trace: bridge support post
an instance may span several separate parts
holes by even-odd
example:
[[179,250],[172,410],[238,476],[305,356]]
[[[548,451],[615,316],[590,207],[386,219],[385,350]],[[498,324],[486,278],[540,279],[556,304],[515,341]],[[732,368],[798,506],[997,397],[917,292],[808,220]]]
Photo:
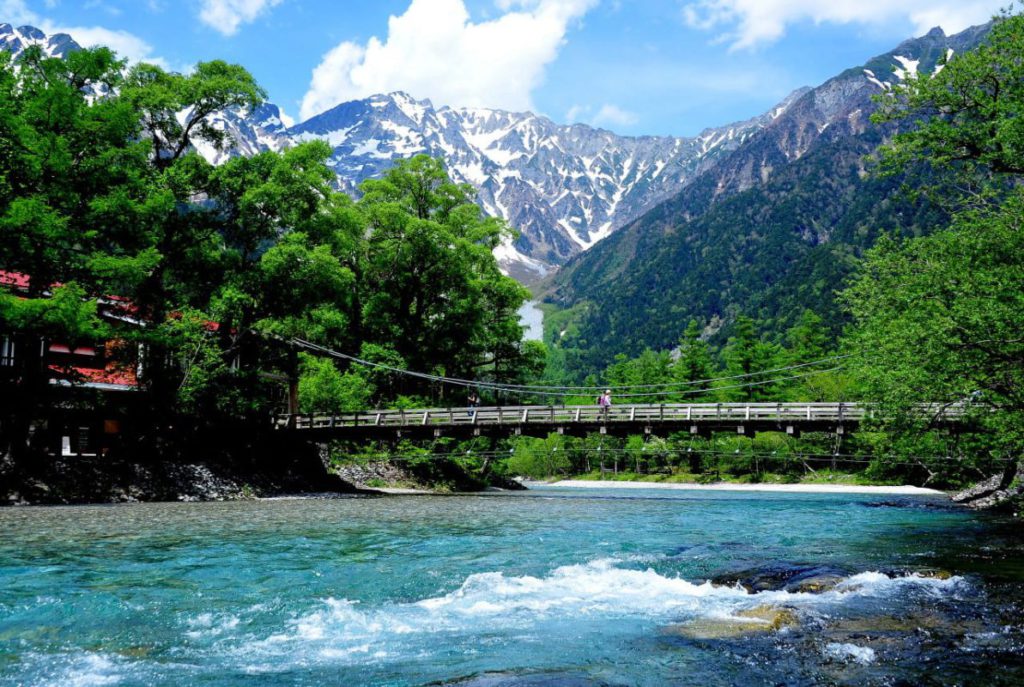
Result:
[[318,442],[316,445],[317,454],[319,459],[326,469],[330,467],[330,447],[328,443]]

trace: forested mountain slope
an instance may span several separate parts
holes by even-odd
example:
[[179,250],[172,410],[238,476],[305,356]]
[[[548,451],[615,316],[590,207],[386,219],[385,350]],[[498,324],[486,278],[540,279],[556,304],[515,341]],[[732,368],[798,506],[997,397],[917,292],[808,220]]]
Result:
[[835,330],[844,322],[834,294],[853,269],[857,256],[885,230],[914,234],[926,233],[945,219],[937,208],[909,201],[898,189],[905,179],[877,179],[870,174],[868,158],[892,131],[869,122],[873,96],[916,69],[932,70],[945,55],[961,53],[978,44],[989,28],[985,25],[948,38],[938,28],[857,69],[850,69],[807,93],[765,129],[678,194],[566,265],[555,277],[545,295],[549,301],[574,310],[573,322],[558,339],[559,346],[577,350],[585,369],[600,369],[617,353],[635,354],[644,348],[670,348],[692,316],[708,324],[708,333],[727,332],[729,324],[740,312],[759,319],[767,330],[779,333],[810,306]]

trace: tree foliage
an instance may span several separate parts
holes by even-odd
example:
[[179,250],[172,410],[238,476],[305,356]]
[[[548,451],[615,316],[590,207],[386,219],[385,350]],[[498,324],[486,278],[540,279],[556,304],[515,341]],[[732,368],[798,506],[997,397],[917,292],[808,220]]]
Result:
[[[16,65],[0,52],[0,269],[30,276],[28,294],[0,293],[0,329],[62,342],[114,336],[145,348],[141,379],[155,424],[170,423],[175,415],[264,418],[280,404],[279,379],[301,372],[300,399],[306,410],[348,410],[360,404],[392,402],[401,395],[435,396],[441,389],[378,371],[355,369],[337,359],[296,359],[289,339],[298,338],[384,364],[473,378],[519,381],[535,373],[544,360],[544,349],[523,342],[517,311],[528,292],[499,271],[491,250],[512,231],[501,221],[483,216],[469,187],[452,183],[440,162],[423,156],[400,162],[382,179],[365,182],[358,202],[336,190],[326,142],[306,142],[279,153],[233,156],[216,168],[196,152],[197,146],[228,153],[233,142],[214,120],[219,111],[256,108],[266,95],[245,68],[220,61],[200,63],[186,76],[143,63],[129,69],[108,49],[80,50],[58,60],[30,47]],[[39,407],[48,383],[37,356],[12,378],[25,407]],[[99,315],[97,304],[112,295],[124,300],[144,326],[113,322]]]
[[972,438],[969,459],[1019,457],[1024,449],[1024,339],[1024,226],[1024,195],[1021,191],[1024,97],[1022,57],[1024,53],[1024,16],[1005,14],[998,18],[987,42],[975,51],[952,57],[938,73],[918,76],[886,97],[881,117],[917,122],[917,127],[896,137],[882,158],[890,169],[923,162],[947,179],[946,189],[960,189],[946,198],[957,212],[948,227],[932,236],[907,240],[884,239],[870,252],[845,299],[856,321],[848,337],[855,374],[864,381],[869,397],[883,405],[894,443],[912,447],[928,440],[935,430],[937,409],[919,405],[936,403],[965,411],[984,433]]
[[[959,185],[942,184],[944,195],[953,187],[972,194],[991,186],[1000,175],[1024,175],[1024,61],[1024,16],[1004,13],[997,18],[986,40],[975,49],[959,55],[949,55],[933,72],[915,74],[880,98],[881,107],[872,117],[877,122],[909,120],[917,124],[911,130],[898,134],[891,144],[882,149],[883,168],[890,172],[901,172],[911,165],[924,162],[940,174],[940,179],[957,181]],[[932,199],[943,198],[933,193]]]

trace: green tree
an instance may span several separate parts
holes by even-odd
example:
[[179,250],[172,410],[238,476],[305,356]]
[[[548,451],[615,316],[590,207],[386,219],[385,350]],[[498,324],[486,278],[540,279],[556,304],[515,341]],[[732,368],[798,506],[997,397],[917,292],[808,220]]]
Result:
[[471,203],[472,188],[450,182],[441,162],[422,155],[398,163],[382,179],[363,182],[363,195],[358,204],[368,219],[369,235],[360,298],[366,340],[389,345],[414,369],[435,371],[464,378],[479,378],[489,375],[501,381],[519,378],[520,365],[534,366],[534,349],[519,345],[522,338],[518,309],[528,296],[527,290],[500,273],[491,252],[510,231],[501,220],[483,216],[478,206]]
[[765,371],[781,368],[783,359],[781,346],[761,340],[757,335],[755,322],[749,317],[740,315],[737,319],[733,329],[733,334],[722,351],[722,356],[725,362],[724,376],[731,379],[719,381],[719,395],[723,400],[752,402],[758,401],[781,400],[782,384],[773,380],[781,375]]
[[[547,354],[540,342],[524,342],[517,312],[528,293],[499,271],[492,250],[513,232],[500,220],[484,217],[468,186],[451,183],[440,162],[423,156],[399,162],[383,179],[365,182],[358,202],[334,190],[325,142],[304,143],[283,152],[231,158],[216,168],[196,152],[197,147],[227,155],[232,141],[214,122],[216,112],[254,108],[266,95],[244,68],[219,61],[202,63],[186,76],[141,63],[129,70],[109,49],[82,50],[56,60],[31,47],[16,66],[0,52],[0,269],[30,275],[28,293],[0,293],[0,330],[19,332],[33,342],[10,384],[3,415],[21,419],[1,424],[8,446],[21,446],[50,386],[38,354],[40,337],[72,342],[116,335],[144,348],[142,380],[152,436],[185,419],[195,426],[226,417],[263,420],[274,404],[271,379],[300,374],[300,401],[306,409],[339,410],[438,391],[388,371],[296,356],[292,340],[299,338],[391,367],[431,371],[469,378],[521,383],[539,375]],[[99,317],[97,304],[109,295],[126,298],[143,326],[115,326]]]
[[684,401],[699,401],[704,395],[698,392],[707,391],[711,382],[705,381],[714,377],[714,366],[708,344],[702,337],[702,330],[696,319],[691,319],[679,340],[679,357],[671,366],[671,381],[681,383],[679,398]]
[[138,139],[139,128],[131,108],[110,94],[121,82],[122,63],[107,49],[78,51],[61,60],[46,58],[38,47],[30,47],[15,66],[5,51],[0,58],[0,268],[28,275],[27,293],[4,297],[0,313],[0,329],[23,337],[4,398],[3,438],[9,452],[19,461],[27,456],[30,423],[41,408],[49,404],[48,374],[40,358],[39,337],[75,342],[107,330],[96,316],[96,299],[108,283],[131,283],[156,258],[147,245],[131,239],[135,226],[146,213],[146,157]]
[[868,255],[858,279],[844,295],[857,322],[847,338],[854,356],[849,363],[852,374],[862,381],[870,398],[881,405],[887,429],[897,436],[921,435],[940,426],[942,408],[962,408],[978,426],[988,430],[989,457],[1019,457],[1024,446],[1024,278],[1024,194],[1016,192],[1001,208],[963,212],[949,229],[926,238],[904,241],[884,240]]
[[802,313],[798,322],[786,332],[786,341],[790,358],[793,364],[805,364],[825,359],[828,355],[831,348],[830,344],[831,338],[822,318],[811,310],[805,309]]
[[887,97],[880,118],[914,121],[914,128],[896,137],[882,159],[888,169],[922,163],[937,171],[957,212],[949,228],[930,237],[903,241],[885,239],[868,255],[854,284],[843,294],[856,321],[848,336],[851,372],[864,382],[868,397],[882,406],[884,423],[893,444],[912,447],[932,443],[942,407],[963,410],[985,433],[980,452],[982,459],[1019,459],[1024,446],[1021,421],[1024,413],[1024,345],[1020,333],[1024,328],[1024,272],[1021,218],[1024,214],[1024,196],[1020,189],[1024,143],[1024,85],[1021,56],[1024,51],[1024,16],[1004,14],[997,19],[987,43],[974,51],[953,57],[939,72],[917,77]]
[[301,354],[301,375],[299,381],[299,403],[301,412],[343,413],[366,409],[374,391],[370,382],[361,374],[355,371],[341,373],[330,359],[319,358],[306,354]]
[[1020,58],[1024,51],[1024,16],[1004,13],[994,19],[993,28],[983,44],[971,51],[952,56],[931,73],[918,73],[879,98],[880,108],[872,117],[874,122],[905,121],[913,123],[909,131],[898,134],[890,145],[882,148],[882,170],[897,173],[922,162],[938,174],[938,182],[930,189],[940,191],[930,195],[931,200],[955,206],[991,197],[994,187],[1005,187],[1006,175],[1024,175],[1024,123],[1021,116],[1024,105],[1024,65]]

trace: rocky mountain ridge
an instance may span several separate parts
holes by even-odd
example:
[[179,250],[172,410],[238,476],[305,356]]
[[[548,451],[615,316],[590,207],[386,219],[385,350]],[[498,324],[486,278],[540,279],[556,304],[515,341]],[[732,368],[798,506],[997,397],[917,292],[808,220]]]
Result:
[[[331,165],[342,189],[355,195],[362,180],[382,175],[399,158],[422,153],[443,158],[453,179],[474,186],[482,210],[506,220],[521,233],[517,241],[497,248],[496,254],[505,270],[527,283],[535,282],[695,183],[680,214],[685,219],[696,218],[720,200],[767,181],[778,170],[802,156],[830,126],[854,132],[866,127],[871,95],[939,54],[913,52],[910,40],[887,57],[877,58],[860,70],[850,70],[818,87],[798,89],[774,108],[747,121],[707,129],[696,137],[622,136],[583,124],[560,125],[540,115],[479,108],[436,107],[428,100],[419,100],[399,91],[340,104],[301,123],[287,128],[278,106],[268,102],[251,112],[232,110],[214,114],[214,126],[229,132],[235,145],[223,152],[196,140],[196,150],[215,165],[235,156],[282,149],[301,141],[323,138],[332,146]],[[62,56],[79,47],[67,33],[47,36],[38,29],[0,24],[0,47],[17,55],[29,45],[40,44],[49,55]]]
[[480,206],[490,214],[501,217],[522,233],[518,241],[497,250],[504,267],[524,280],[546,274],[550,268],[587,249],[651,207],[675,193],[770,122],[803,93],[802,89],[766,114],[747,121],[705,131],[695,138],[621,136],[583,124],[559,125],[543,116],[482,108],[434,107],[430,100],[417,100],[400,91],[341,104],[289,129],[285,134],[295,141],[324,138],[335,151],[330,163],[349,190],[365,179],[381,175],[397,158],[423,153],[444,158],[454,180],[474,186]]
[[786,331],[805,308],[811,308],[838,333],[846,317],[836,298],[862,254],[884,229],[914,236],[931,231],[946,221],[940,210],[924,202],[911,202],[900,190],[901,182],[915,183],[914,178],[880,178],[869,173],[870,157],[896,130],[893,125],[875,125],[869,118],[877,106],[874,96],[897,85],[916,71],[941,69],[946,58],[968,51],[983,41],[991,25],[983,25],[948,37],[938,28],[844,72],[809,91],[743,145],[675,195],[565,266],[544,286],[545,297],[572,313],[558,344],[577,351],[589,369],[601,369],[617,353],[638,354],[644,347],[671,348],[690,318],[713,325],[706,333],[724,340],[735,317],[741,313],[757,318],[773,335]]
[[34,45],[39,45],[47,56],[62,58],[71,51],[82,49],[80,45],[74,41],[72,37],[64,32],[48,36],[40,29],[30,26],[15,27],[8,23],[0,23],[0,49],[11,53],[14,60],[27,48]]

